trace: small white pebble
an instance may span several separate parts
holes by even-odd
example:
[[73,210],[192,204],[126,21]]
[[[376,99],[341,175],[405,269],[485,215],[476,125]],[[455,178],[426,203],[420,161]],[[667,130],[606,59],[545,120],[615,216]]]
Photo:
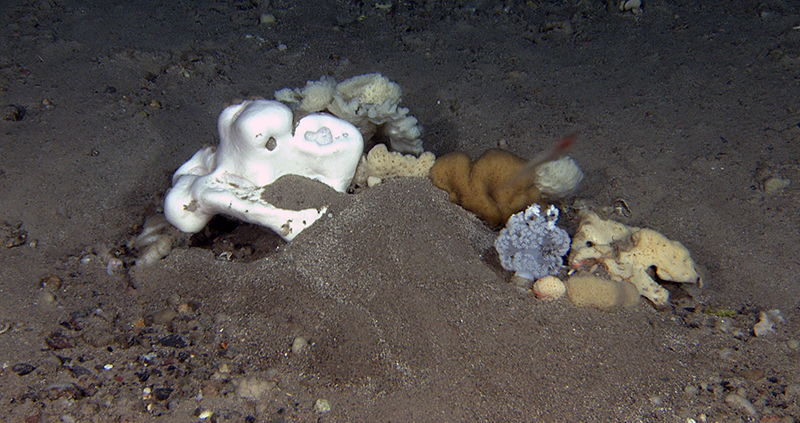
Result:
[[198,415],[198,417],[200,420],[204,420],[209,418],[213,415],[213,411],[207,410],[203,411]]
[[724,361],[732,361],[735,352],[733,349],[729,348],[725,348],[719,351],[719,353],[720,359]]
[[731,393],[725,397],[725,402],[742,409],[749,415],[755,418],[758,414],[753,404],[746,398],[734,393]]
[[106,273],[110,276],[114,276],[120,273],[123,266],[123,262],[117,258],[113,258],[108,261],[106,268]]
[[302,337],[296,337],[293,342],[291,349],[293,354],[297,355],[301,353],[306,349],[308,345],[308,341],[306,338]]
[[281,43],[277,45],[277,49],[280,51],[284,51],[288,49],[287,45]]
[[272,14],[266,13],[264,13],[260,15],[260,23],[263,25],[270,25],[275,24],[277,20],[275,16]]
[[315,402],[314,407],[314,411],[318,413],[326,413],[331,411],[331,407],[329,403],[326,399],[319,399]]
[[40,301],[44,304],[52,304],[56,302],[56,297],[51,293],[47,291],[42,291],[40,295]]
[[102,367],[106,370],[112,370],[114,366],[112,365],[114,364],[107,364]]

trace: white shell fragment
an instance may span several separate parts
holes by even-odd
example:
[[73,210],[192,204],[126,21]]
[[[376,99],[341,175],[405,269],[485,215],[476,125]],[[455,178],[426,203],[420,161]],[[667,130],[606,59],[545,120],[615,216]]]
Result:
[[782,310],[775,309],[764,312],[763,310],[759,315],[759,321],[754,325],[753,330],[756,337],[761,337],[771,332],[774,332],[774,327],[776,324],[784,321],[781,311]]

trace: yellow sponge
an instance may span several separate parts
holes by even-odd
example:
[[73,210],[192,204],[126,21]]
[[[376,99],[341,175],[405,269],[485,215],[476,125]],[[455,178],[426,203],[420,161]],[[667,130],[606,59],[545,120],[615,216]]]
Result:
[[401,177],[423,177],[427,176],[436,159],[435,155],[430,152],[423,152],[419,157],[409,154],[405,155],[395,151],[388,151],[386,144],[379,143],[369,151],[367,155],[362,158],[352,183],[358,187],[372,186],[386,179]]
[[490,149],[485,152],[473,163],[466,154],[458,152],[445,155],[437,159],[430,171],[430,178],[435,186],[450,193],[450,201],[472,212],[492,226],[503,226],[510,216],[524,209],[541,198],[541,192],[533,183],[533,178],[519,178],[520,173],[528,161],[508,151],[497,149]]

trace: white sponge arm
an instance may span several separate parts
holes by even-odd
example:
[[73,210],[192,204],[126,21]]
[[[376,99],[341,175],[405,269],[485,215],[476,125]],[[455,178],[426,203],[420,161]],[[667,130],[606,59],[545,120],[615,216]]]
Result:
[[341,192],[346,192],[363,152],[364,143],[358,128],[343,120],[324,114],[311,114],[300,119],[295,128],[291,109],[276,101],[256,100],[227,107],[220,115],[218,122],[220,137],[220,146],[201,149],[173,175],[173,187],[166,196],[164,210],[166,219],[183,232],[198,233],[215,214],[225,214],[247,222],[271,228],[287,241],[312,224],[326,212],[326,208],[298,210],[279,209],[263,198],[264,188],[282,176],[292,174],[318,180]]
[[208,176],[183,175],[171,189],[165,200],[164,208],[165,218],[180,230],[187,233],[196,233],[203,229],[214,215],[223,214],[234,217],[246,222],[268,227],[277,233],[287,241],[291,241],[295,236],[318,220],[327,211],[327,207],[316,209],[291,210],[281,209],[262,199],[263,188],[239,188],[219,180],[213,174]]

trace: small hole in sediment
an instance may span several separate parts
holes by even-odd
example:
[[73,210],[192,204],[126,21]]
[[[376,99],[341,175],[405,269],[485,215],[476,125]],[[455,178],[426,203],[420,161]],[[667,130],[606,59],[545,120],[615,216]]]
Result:
[[275,138],[274,137],[270,137],[266,144],[266,148],[270,151],[273,151],[277,146],[277,142]]

